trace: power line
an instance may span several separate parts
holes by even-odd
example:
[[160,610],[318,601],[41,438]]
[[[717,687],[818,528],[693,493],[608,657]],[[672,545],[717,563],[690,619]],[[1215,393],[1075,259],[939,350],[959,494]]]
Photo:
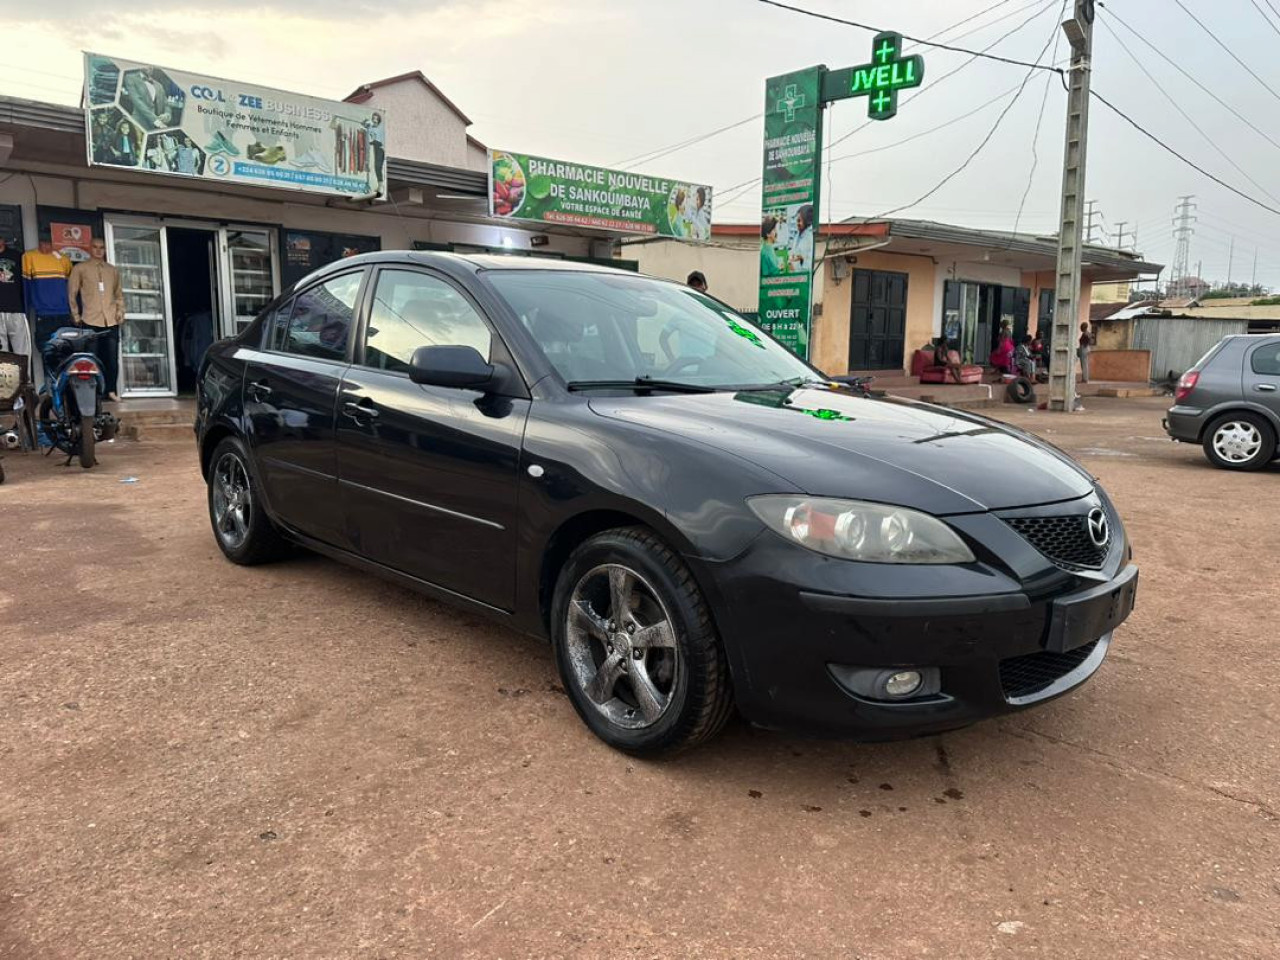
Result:
[[1234,187],[1187,158],[1146,129],[1100,94],[1097,90],[1093,90],[1091,95],[1114,113],[1163,149],[1220,186],[1253,204],[1280,217],[1280,209],[1272,207]]
[[1180,72],[1180,73],[1251,129],[1278,149],[1280,149],[1280,143],[1239,112],[1235,107],[1217,94],[1165,53],[1105,4],[1101,4],[1109,17],[1114,19],[1145,44],[1155,53]]
[[[993,41],[979,53],[950,71],[935,79],[931,80],[929,85],[919,89],[904,97],[902,103],[904,104],[912,102],[929,91],[936,88],[943,82],[966,68],[988,51],[998,45],[1036,20],[1053,7],[1055,0],[1038,0],[1032,5],[1039,8],[1029,17],[1022,21],[1013,28]],[[837,146],[878,121],[867,120],[849,132],[836,139],[831,146]],[[1021,12],[1026,7],[1014,12]]]
[[1280,36],[1280,30],[1259,4],[1256,0],[1250,0],[1250,1],[1259,14],[1266,22],[1270,28]]
[[1272,2],[1272,0],[1264,0],[1267,6],[1276,14],[1277,18],[1280,18],[1280,9],[1277,9],[1275,5]]
[[[683,140],[665,147],[617,162],[613,166],[624,169],[661,158],[763,117],[763,113],[756,113],[751,116],[708,133]],[[932,40],[1014,1],[1012,0],[997,0],[999,1],[933,34],[929,39]],[[953,40],[987,28],[1031,7],[1039,7],[1045,0],[1034,0],[1029,4],[1018,8],[955,38]],[[995,41],[992,47],[1036,18],[1039,12],[1014,30]],[[945,79],[948,74],[938,79]]]
[[1250,67],[1227,45],[1194,14],[1181,0],[1173,0],[1179,7],[1200,26],[1203,31],[1207,34],[1274,97],[1280,101],[1280,94]]
[[[1052,75],[1047,75],[1032,140],[1032,163],[1027,182],[1020,201],[1011,234],[1016,234],[1019,228],[1026,202],[1033,185],[1039,162],[1038,151],[1038,142],[1046,109]],[[1056,31],[1050,60],[1056,60],[1060,36]],[[1063,0],[1063,4],[1059,16],[1060,20],[1064,17],[1067,0]]]
[[679,142],[657,150],[621,161],[613,165],[618,168],[626,169],[631,165],[650,162],[709,139],[723,133],[759,119],[763,116],[761,112],[706,133]]
[[1238,164],[1221,146],[1200,127],[1192,117],[1163,86],[1159,83],[1105,19],[1101,23],[1126,54],[1190,126],[1234,168],[1257,189],[1276,203],[1280,203],[1280,199],[1271,193]]
[[[1033,63],[971,50],[942,43],[934,42],[901,33],[902,39],[924,46],[982,57],[995,61],[1029,68],[1033,70],[1043,70],[1061,73],[1058,68],[1038,63]],[[780,0],[757,0],[764,4],[814,18],[846,25],[876,33],[884,32],[882,28],[856,21],[844,19],[780,2]]]
[[913,202],[888,210],[869,219],[880,219],[918,205],[935,194],[954,178],[964,171],[992,139],[1004,120],[1020,98],[1036,69],[1041,67],[1040,62],[1049,50],[1053,38],[1057,36],[1058,24],[1055,23],[1051,35],[1045,42],[1037,58],[1036,63],[1030,65],[1014,97],[1004,108],[982,141],[978,144],[961,165],[940,180],[935,186]]

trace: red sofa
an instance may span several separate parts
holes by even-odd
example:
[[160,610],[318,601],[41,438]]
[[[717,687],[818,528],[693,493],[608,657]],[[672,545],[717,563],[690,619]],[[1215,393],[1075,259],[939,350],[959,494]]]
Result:
[[[956,383],[948,367],[934,364],[934,351],[930,349],[920,349],[915,352],[912,363],[912,375],[919,378],[920,383],[941,384],[952,384]],[[963,384],[982,383],[984,371],[980,365],[961,365],[961,378],[959,382]],[[947,353],[950,361],[960,364],[960,357],[957,351],[951,350]]]

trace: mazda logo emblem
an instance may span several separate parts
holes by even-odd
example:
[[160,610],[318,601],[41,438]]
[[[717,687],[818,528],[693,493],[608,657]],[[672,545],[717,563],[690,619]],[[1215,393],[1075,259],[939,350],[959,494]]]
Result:
[[1095,508],[1088,513],[1087,522],[1088,533],[1093,544],[1100,549],[1106,547],[1110,539],[1109,523],[1103,509]]

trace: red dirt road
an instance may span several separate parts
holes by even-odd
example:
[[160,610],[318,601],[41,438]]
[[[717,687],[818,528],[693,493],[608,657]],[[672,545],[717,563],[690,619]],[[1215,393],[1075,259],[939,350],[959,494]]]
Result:
[[1280,510],[1280,468],[1249,476],[1211,470],[1198,450],[1161,440],[1160,401],[1090,401],[1085,415],[1006,414],[1080,456],[1104,481],[1126,519],[1143,573],[1138,607],[1093,683],[1044,708],[940,737],[881,746],[793,739],[734,725],[716,742],[667,764],[636,762],[595,742],[570,709],[545,646],[316,556],[249,570],[225,562],[212,541],[192,447],[174,443],[115,443],[90,472],[29,456],[8,456],[0,508],[0,958],[843,957],[1280,958]]

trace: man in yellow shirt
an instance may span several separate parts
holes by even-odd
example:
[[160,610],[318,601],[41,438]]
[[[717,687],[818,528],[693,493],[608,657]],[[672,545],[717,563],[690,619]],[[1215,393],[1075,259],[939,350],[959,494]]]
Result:
[[71,315],[76,325],[88,326],[98,332],[107,331],[106,336],[101,336],[94,341],[94,351],[101,363],[109,399],[117,400],[119,337],[120,326],[124,318],[125,304],[118,270],[106,261],[105,241],[95,237],[91,244],[91,259],[74,265],[68,281],[68,297]]

